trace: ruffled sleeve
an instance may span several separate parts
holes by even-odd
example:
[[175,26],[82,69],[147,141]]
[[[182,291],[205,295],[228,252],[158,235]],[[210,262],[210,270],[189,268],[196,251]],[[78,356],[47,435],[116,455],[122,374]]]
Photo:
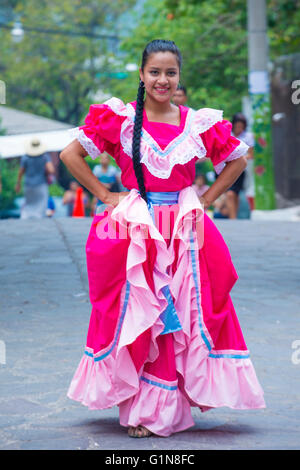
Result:
[[121,127],[128,114],[127,109],[123,102],[116,98],[111,98],[111,99],[102,104],[94,104],[90,106],[89,111],[85,119],[85,125],[76,128],[71,130],[71,135],[78,140],[83,147],[93,159],[97,158],[101,153],[106,152],[114,158],[118,162],[119,155]]
[[219,175],[225,166],[225,163],[241,157],[247,153],[249,146],[242,141],[231,135],[232,124],[226,120],[222,119],[217,122],[207,130],[200,135],[207,152],[206,156],[211,159],[215,170]]

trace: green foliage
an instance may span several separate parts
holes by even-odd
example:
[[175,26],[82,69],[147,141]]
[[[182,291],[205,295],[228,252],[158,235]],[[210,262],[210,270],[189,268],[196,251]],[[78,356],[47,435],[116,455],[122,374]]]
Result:
[[200,174],[204,174],[205,175],[210,172],[215,170],[214,169],[210,159],[207,160],[201,162],[197,162],[196,165],[196,175]]
[[[96,165],[99,165],[99,159],[93,159],[89,156],[87,156],[86,158],[85,156],[85,161],[88,163],[89,167],[93,170]],[[110,159],[110,165],[112,165],[118,168],[118,166],[115,161],[111,156]]]
[[4,10],[5,9],[15,8],[18,4],[22,4],[24,1],[23,2],[19,0],[1,0],[1,6]]
[[[131,37],[125,39],[122,46],[126,54],[124,60],[140,65],[142,52],[146,44],[153,39],[157,38],[174,40],[182,52],[183,58],[183,67],[180,80],[188,89],[188,105],[194,108],[210,107],[224,110],[224,118],[231,119],[232,115],[241,110],[243,96],[248,95],[248,55],[247,32],[247,2],[243,0],[217,0],[213,2],[206,0],[147,0],[144,13]],[[272,60],[279,55],[295,52],[300,49],[299,27],[300,23],[300,0],[267,0],[268,32],[270,43],[270,56]],[[125,101],[135,100],[138,83],[138,73],[133,73],[123,81],[111,81],[109,90],[113,95],[118,96]]]
[[95,166],[99,164],[99,160],[97,159],[93,160],[90,156],[86,156],[88,157],[85,157],[85,161],[88,163],[89,167],[93,170]]
[[[248,94],[247,2],[243,0],[147,0],[142,18],[133,17],[132,22],[136,27],[130,37],[126,37],[122,44],[123,55],[117,57],[107,40],[88,37],[94,34],[118,34],[119,30],[116,21],[122,13],[132,8],[136,1],[106,0],[54,0],[50,2],[35,0],[3,0],[2,8],[14,8],[14,14],[20,16],[25,33],[22,42],[13,43],[10,29],[0,29],[1,54],[0,67],[1,79],[7,83],[7,105],[23,110],[76,125],[81,123],[90,103],[103,100],[97,94],[101,89],[126,101],[135,100],[139,77],[137,72],[125,73],[125,64],[129,62],[140,64],[142,52],[147,42],[155,38],[173,39],[181,50],[184,59],[181,82],[188,87],[189,98],[188,105],[195,108],[208,106],[225,110],[224,117],[229,118],[241,108],[241,97]],[[267,0],[268,30],[271,61],[280,55],[300,51],[300,0]],[[65,34],[46,34],[49,30]],[[112,78],[118,73],[118,79]]]
[[16,2],[15,13],[20,15],[24,32],[23,40],[17,43],[13,42],[10,29],[0,29],[1,54],[0,61],[1,79],[7,83],[7,105],[12,107],[76,125],[80,122],[94,96],[109,79],[107,75],[110,70],[110,61],[114,55],[110,39],[89,36],[104,34],[114,35],[118,32],[111,27],[122,12],[134,4],[134,0],[123,2],[119,0],[88,0],[84,2],[80,0],[55,0],[48,2],[37,0],[28,0],[24,2]]
[[63,196],[65,191],[63,187],[60,185],[56,183],[54,183],[49,186],[49,195],[53,197],[61,197]]
[[300,36],[299,32],[300,24],[300,0],[268,0],[267,4],[268,6],[268,34],[270,42],[270,54],[273,59],[277,56],[300,52]]
[[[174,12],[170,11],[166,2],[158,0],[152,0],[145,3],[145,12],[133,35],[125,40],[123,44],[124,51],[130,51],[126,57],[126,61],[140,64],[142,51],[147,43],[155,38],[174,40],[180,49],[183,57],[183,67],[181,75],[181,81],[188,89],[188,105],[194,108],[209,107],[224,109],[228,118],[241,107],[241,96],[247,93],[248,82],[247,69],[247,50],[246,17],[244,9],[224,9],[224,1],[218,0],[213,2],[176,2],[178,10]],[[111,82],[113,93],[126,101],[135,99],[138,82],[138,73],[120,83]]]
[[254,168],[255,190],[255,205],[257,209],[264,210],[271,210],[275,208],[275,195],[274,186],[272,148],[270,128],[271,127],[270,102],[270,98],[268,94],[256,94],[251,96],[254,122],[252,131],[253,131],[255,138],[255,145],[254,149],[255,155]]
[[14,208],[14,200],[16,196],[15,189],[19,167],[19,163],[18,159],[14,159],[8,160],[0,159],[0,169],[2,185],[2,191],[0,194],[0,211]]
[[[299,52],[300,44],[299,25],[300,27],[300,0],[266,0],[268,33],[270,46],[270,54],[272,59],[279,55]],[[191,14],[196,13],[196,6],[206,9],[207,0],[165,0],[165,5],[169,12],[178,17]],[[219,8],[224,12],[242,10],[246,20],[247,10],[247,0],[222,0],[219,4]]]

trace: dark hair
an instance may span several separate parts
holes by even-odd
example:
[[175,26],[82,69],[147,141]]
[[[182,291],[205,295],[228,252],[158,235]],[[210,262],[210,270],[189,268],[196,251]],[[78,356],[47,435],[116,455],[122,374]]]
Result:
[[[144,83],[140,81],[137,95],[136,110],[132,145],[133,165],[140,193],[144,200],[147,202],[147,197],[144,182],[142,167],[140,160],[140,144],[143,120],[144,98],[144,91],[145,93]],[[173,41],[163,40],[154,40],[148,43],[143,52],[142,57],[141,70],[143,71],[150,55],[154,53],[163,52],[172,52],[177,58],[179,69],[181,69],[182,60],[181,53]]]
[[247,120],[243,113],[237,113],[233,116],[232,121],[232,126],[238,122],[242,122],[244,126],[244,129],[246,129],[247,125]]
[[187,91],[186,87],[180,84],[179,84],[177,88],[177,90],[182,90],[187,97]]

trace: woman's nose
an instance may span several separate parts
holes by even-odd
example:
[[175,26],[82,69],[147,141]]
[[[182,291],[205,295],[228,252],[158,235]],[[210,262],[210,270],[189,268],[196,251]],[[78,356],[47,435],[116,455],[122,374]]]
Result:
[[160,84],[164,84],[168,83],[168,79],[166,75],[163,74],[159,76],[158,79],[158,83]]

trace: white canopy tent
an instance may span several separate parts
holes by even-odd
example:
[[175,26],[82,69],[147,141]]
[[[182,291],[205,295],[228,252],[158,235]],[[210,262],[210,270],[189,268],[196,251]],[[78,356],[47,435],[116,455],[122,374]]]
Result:
[[20,156],[24,154],[24,149],[26,141],[30,140],[31,138],[35,137],[42,141],[46,146],[48,152],[59,152],[67,145],[73,140],[70,136],[68,130],[58,130],[60,131],[43,132],[37,133],[16,135],[6,136],[0,136],[0,158],[11,158]]
[[25,143],[33,137],[40,139],[46,146],[48,152],[59,152],[72,141],[69,131],[74,126],[50,119],[10,108],[1,104],[0,109],[1,126],[5,129],[5,135],[0,137],[0,158],[9,158],[18,157],[24,154]]

